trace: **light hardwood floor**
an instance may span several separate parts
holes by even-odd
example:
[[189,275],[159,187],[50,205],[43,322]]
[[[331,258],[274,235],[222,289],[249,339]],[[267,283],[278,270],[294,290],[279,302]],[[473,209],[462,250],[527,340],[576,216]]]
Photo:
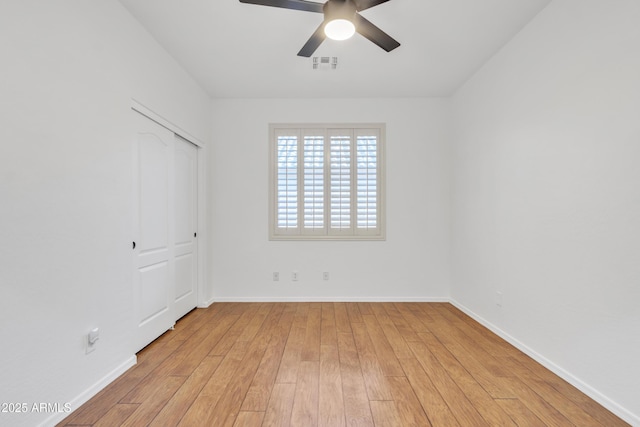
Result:
[[194,310],[178,322],[174,331],[169,331],[138,354],[138,364],[63,421],[59,426],[286,426],[299,427],[322,426],[455,426],[468,427],[491,426],[622,426],[627,424],[567,383],[449,304],[441,303],[216,303],[209,308]]

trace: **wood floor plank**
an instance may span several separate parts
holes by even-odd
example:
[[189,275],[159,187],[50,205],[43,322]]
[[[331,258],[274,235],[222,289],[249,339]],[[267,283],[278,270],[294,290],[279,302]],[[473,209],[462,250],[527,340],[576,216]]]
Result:
[[240,313],[240,317],[211,351],[209,354],[213,356],[221,355],[222,356],[226,355],[228,351],[232,348],[249,323],[257,313],[262,304],[254,303],[248,303],[244,311]]
[[334,305],[334,309],[336,326],[336,330],[338,333],[345,332],[351,332],[350,320],[349,315],[347,309],[347,304],[345,303],[336,302]]
[[490,425],[507,427],[515,425],[513,421],[487,392],[460,363],[437,339],[432,333],[420,333],[419,336],[427,346],[447,372],[461,389],[469,400]]
[[81,425],[91,425],[95,423],[109,411],[115,405],[134,388],[138,386],[148,375],[182,344],[181,340],[173,342],[167,342],[163,347],[157,347],[153,352],[155,356],[146,358],[131,368],[124,374],[71,414],[65,422],[70,424]]
[[177,426],[184,415],[198,396],[205,384],[211,377],[222,361],[222,356],[208,356],[199,365],[180,388],[172,397],[149,425],[155,427],[164,427]]
[[552,386],[561,393],[576,404],[585,412],[595,419],[604,426],[610,426],[614,427],[621,426],[629,426],[623,421],[601,405],[579,390],[535,361],[531,360],[531,363],[527,363],[526,367]]
[[412,387],[406,377],[390,377],[388,380],[391,386],[393,398],[396,403],[399,418],[402,426],[409,427],[427,427],[432,426]]
[[602,424],[604,426],[627,426],[629,425],[582,392],[532,359],[523,354],[516,360],[522,365],[576,404],[585,412]]
[[363,302],[358,302],[357,305],[361,315],[371,315],[374,313],[371,309],[371,303]]
[[310,306],[307,319],[307,323],[305,333],[305,338],[300,357],[302,361],[319,361],[320,349],[321,314],[321,303],[312,303]]
[[[194,333],[188,344],[182,345],[159,366],[152,374],[156,376],[170,375],[181,376],[189,376],[201,362],[208,356],[212,349],[219,341],[233,324],[238,320],[239,315],[227,315],[218,317],[216,322],[211,328],[203,327],[204,334]],[[193,345],[194,341],[197,345]]]
[[286,308],[274,330],[253,380],[241,407],[241,411],[253,411],[262,412],[266,411],[271,391],[274,385],[283,354],[288,335],[289,336],[295,312],[287,311]]
[[[498,356],[508,356],[519,357],[524,354],[512,346],[485,327],[476,322],[468,316],[456,308],[450,305],[436,307],[437,311],[448,324],[455,328],[458,336],[462,336],[464,341],[468,341],[472,342],[494,358]],[[506,376],[498,368],[496,375]]]
[[451,319],[447,310],[440,306],[436,306],[435,311],[442,312],[448,317],[436,317],[436,323],[440,326],[446,326],[448,334],[461,345],[468,349],[473,349],[477,356],[482,358],[482,362],[486,369],[493,375],[497,377],[509,377],[513,374],[500,363],[491,352],[486,349],[492,346],[487,340],[485,335],[478,332],[464,323],[455,318]]
[[343,427],[346,425],[345,420],[345,411],[343,397],[343,389],[339,358],[337,345],[322,345],[320,357],[319,384],[318,409],[318,427]]
[[348,314],[350,323],[363,323],[363,322],[358,304],[354,302],[348,302],[350,303],[346,303],[347,313]]
[[602,424],[592,417],[586,412],[567,397],[555,389],[553,386],[542,379],[510,357],[505,357],[500,359],[505,366],[517,375],[520,380],[527,385],[530,389],[541,397],[555,408],[557,408],[559,412],[576,426],[602,426]]
[[427,415],[432,426],[437,427],[449,427],[460,426],[457,419],[448,406],[430,379],[421,366],[418,360],[414,359],[402,359],[401,363],[407,378]]
[[[280,304],[275,304],[273,308],[268,311],[264,309],[263,313],[268,313],[266,318],[262,321],[260,329],[254,334],[246,353],[234,375],[227,385],[212,413],[207,421],[207,425],[225,427],[232,427],[239,412],[248,390],[257,371],[268,345],[274,333],[274,330],[280,319],[284,306]],[[256,316],[260,316],[260,311]]]
[[298,375],[302,349],[304,344],[304,339],[306,328],[298,326],[294,324],[291,329],[283,354],[276,379],[276,383],[296,383]]
[[514,356],[517,354],[522,354],[518,349],[507,343],[504,339],[493,333],[487,328],[479,323],[463,312],[450,304],[449,305],[438,307],[440,313],[449,313],[446,319],[459,325],[462,324],[468,328],[468,330],[472,330],[483,337],[482,344],[487,343],[483,347],[487,352],[495,356],[498,355],[505,355]]
[[398,359],[405,358],[411,358],[413,355],[405,340],[402,336],[393,322],[387,313],[384,304],[379,303],[372,306],[376,319],[382,330],[386,339],[390,345],[393,351]]
[[102,417],[92,427],[107,427],[120,426],[136,411],[140,404],[116,404]]
[[264,412],[241,411],[238,415],[232,427],[261,427],[262,425],[265,413]]
[[338,334],[338,343],[340,370],[342,382],[344,407],[346,422],[348,426],[360,426],[373,427],[373,420],[371,412],[366,388],[354,339],[351,333],[347,332]]
[[547,425],[541,420],[518,399],[497,399],[496,401],[518,426],[537,427],[547,427]]
[[291,416],[293,407],[296,385],[292,383],[276,383],[273,387],[265,415],[263,426],[270,426],[287,427],[291,426]]
[[249,341],[253,340],[256,335],[261,328],[264,322],[267,318],[269,314],[272,310],[277,309],[277,305],[267,304],[262,304],[258,310],[248,323],[243,329],[238,337],[238,341]]
[[446,348],[487,392],[494,398],[513,398],[517,397],[503,378],[495,376],[487,363],[489,359],[483,354],[478,355],[474,346],[461,343],[452,336],[453,327],[445,325],[441,321],[435,322],[430,327],[431,331]]
[[513,390],[516,396],[524,405],[547,425],[570,426],[574,425],[556,408],[550,404],[542,397],[536,393],[518,378],[511,378],[509,381],[511,390]]
[[[149,375],[145,380],[135,387],[125,396],[118,403],[143,403],[156,394],[158,389],[162,387],[169,377],[167,376],[161,376]],[[177,377],[185,381],[187,377]]]
[[163,378],[164,381],[150,394],[146,396],[144,400],[131,415],[124,422],[119,425],[122,427],[130,427],[147,426],[151,420],[155,418],[162,408],[182,385],[186,379],[185,377],[168,376]]
[[213,426],[217,427],[290,426],[370,427],[391,426],[580,426],[620,427],[628,425],[584,394],[456,308],[447,303],[332,303],[217,303],[206,309],[196,309],[177,321],[175,330],[168,331],[140,352],[137,364],[62,421],[58,426]]
[[155,340],[150,343],[138,352],[137,355],[138,362],[141,363],[145,362],[147,358],[152,359],[156,359],[156,352],[164,352],[167,346],[172,346],[175,348],[179,347],[182,342],[184,342],[184,339],[174,339],[176,336],[176,331],[171,329],[166,331]]
[[[485,350],[487,346],[485,334],[476,329],[470,327],[458,317],[454,316],[446,307],[438,306],[433,308],[451,326],[449,333],[461,344],[468,349],[474,348],[476,357],[480,356],[484,367],[490,371],[494,378],[504,378],[503,383],[533,412],[546,423],[553,423],[573,425],[570,421],[571,418],[578,420],[576,425],[599,425],[593,418],[580,409],[567,399],[561,396],[558,401],[550,403],[547,399],[552,400],[554,397],[553,388],[543,383],[529,382],[522,376],[522,372],[516,373],[504,363]],[[519,378],[512,378],[515,373]],[[535,389],[543,391],[538,394]]]
[[318,425],[319,373],[319,361],[300,361],[300,371],[296,387],[292,411],[291,420],[291,426],[308,426],[310,427]]
[[413,353],[423,369],[433,383],[435,387],[454,414],[459,423],[463,426],[469,426],[480,427],[489,425],[459,387],[457,383],[451,378],[446,370],[441,366],[436,357],[432,354],[424,343],[413,342],[409,344]]
[[297,379],[302,350],[304,343],[308,313],[308,304],[300,304],[296,312],[287,342],[285,347],[276,379],[276,383],[295,383]]
[[[235,374],[246,354],[250,343],[244,342],[237,342],[234,346],[223,359],[219,366],[204,387],[199,395],[214,396],[219,396],[220,390],[224,388]],[[213,357],[223,357],[221,356],[210,356]]]
[[185,414],[178,425],[183,426],[206,425],[214,410],[218,402],[221,398],[227,386],[235,375],[241,364],[247,352],[249,346],[249,342],[237,342],[224,358],[209,380],[205,385]]
[[362,374],[366,386],[367,394],[370,400],[392,400],[391,392],[380,363],[376,354],[375,348],[369,336],[366,325],[362,323],[352,323],[353,335],[357,350]]
[[415,330],[411,327],[402,314],[396,307],[395,303],[384,303],[383,306],[387,314],[400,335],[405,342],[419,342],[420,340]]
[[320,343],[321,346],[333,346],[337,347],[337,334],[335,312],[333,303],[323,303],[321,311]]
[[374,420],[376,426],[395,427],[403,427],[403,425],[399,415],[394,401],[371,401],[371,408]]
[[397,357],[382,328],[378,322],[375,315],[364,315],[362,316],[364,320],[368,334],[373,345],[374,350],[377,356],[377,359],[385,376],[400,376],[404,375]]
[[431,317],[429,307],[433,305],[433,303],[423,304],[425,303],[409,303],[407,304],[402,304],[405,306],[413,313],[415,314],[419,321],[427,326],[434,322],[433,318]]
[[182,427],[197,426],[203,426],[208,425],[207,423],[219,399],[219,396],[213,395],[206,395],[200,394],[193,403],[180,421],[178,426]]
[[208,309],[197,308],[192,311],[177,321],[173,331],[171,331],[171,340],[184,341],[192,338],[195,334],[203,329],[207,330],[205,326],[208,323],[212,323],[217,322],[218,317],[226,315],[231,310],[232,305],[223,305],[213,306]]
[[394,303],[393,305],[398,311],[409,327],[416,333],[422,333],[431,332],[427,324],[428,323],[432,323],[432,321],[428,322],[427,321],[428,316],[420,311],[418,315],[418,309],[409,304]]

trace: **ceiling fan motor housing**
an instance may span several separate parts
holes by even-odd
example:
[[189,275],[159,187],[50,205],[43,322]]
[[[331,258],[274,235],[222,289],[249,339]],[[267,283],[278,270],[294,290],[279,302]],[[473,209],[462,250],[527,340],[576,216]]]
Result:
[[317,13],[323,13],[324,17],[323,21],[298,53],[302,57],[310,57],[323,42],[326,37],[336,40],[345,40],[350,37],[356,32],[389,53],[401,44],[358,13],[386,2],[390,0],[328,0],[324,3],[306,0],[238,0],[242,3],[247,3]]
[[354,22],[354,18],[356,14],[357,10],[356,4],[351,0],[329,0],[324,4],[323,9],[325,19],[325,23],[335,19],[344,19],[349,21]]

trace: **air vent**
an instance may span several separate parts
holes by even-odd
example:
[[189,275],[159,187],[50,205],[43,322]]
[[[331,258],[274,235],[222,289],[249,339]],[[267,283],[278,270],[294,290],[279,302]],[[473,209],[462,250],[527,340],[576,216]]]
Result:
[[338,63],[338,57],[312,57],[312,66],[314,70],[336,70]]

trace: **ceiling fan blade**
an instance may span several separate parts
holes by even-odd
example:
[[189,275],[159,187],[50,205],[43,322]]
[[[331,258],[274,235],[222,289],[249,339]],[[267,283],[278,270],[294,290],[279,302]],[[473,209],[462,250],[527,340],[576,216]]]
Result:
[[378,5],[386,2],[390,0],[355,0],[356,8],[357,6],[357,11],[361,11]]
[[245,3],[259,5],[283,8],[310,12],[323,13],[323,4],[310,1],[302,0],[240,0],[241,3]]
[[325,39],[326,37],[324,30],[325,23],[323,22],[313,34],[298,53],[297,56],[308,57],[312,55]]
[[386,51],[388,52],[400,46],[401,44],[359,14],[357,12],[353,21],[357,32]]

